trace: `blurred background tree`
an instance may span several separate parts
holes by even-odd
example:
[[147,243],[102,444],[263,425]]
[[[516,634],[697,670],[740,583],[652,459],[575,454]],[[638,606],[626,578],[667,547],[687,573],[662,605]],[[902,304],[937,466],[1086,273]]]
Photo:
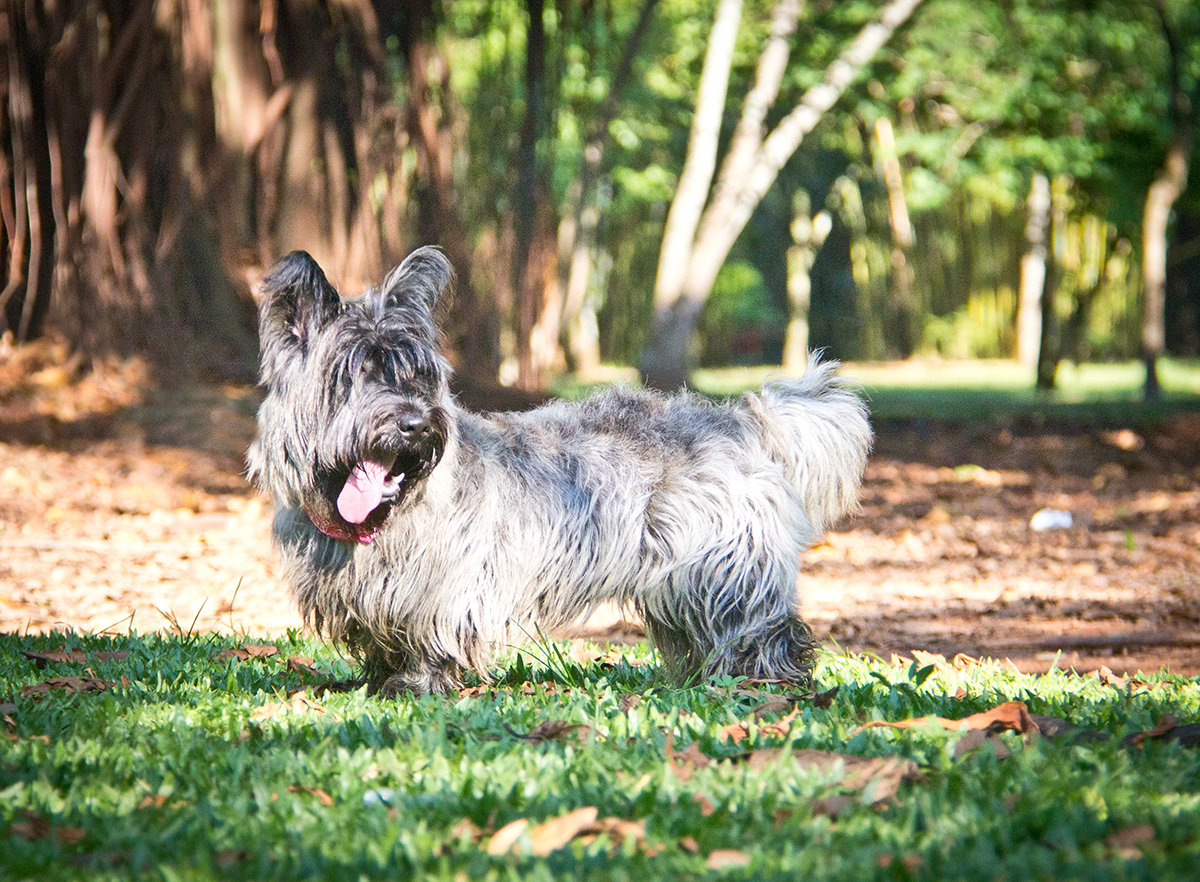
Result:
[[[592,0],[579,4],[523,0],[121,0],[14,0],[0,9],[0,242],[4,248],[0,319],[15,343],[54,333],[87,363],[111,356],[143,355],[166,377],[252,377],[255,365],[253,288],[266,265],[293,248],[310,250],[346,294],[361,290],[416,245],[435,241],[451,256],[460,280],[446,335],[460,375],[536,389],[561,370],[593,371],[601,360],[647,366],[667,307],[688,305],[657,385],[678,385],[697,362],[772,362],[798,369],[809,346],[842,358],[1019,357],[1046,388],[1061,361],[1142,358],[1150,395],[1158,356],[1200,354],[1200,202],[1191,168],[1200,84],[1200,7],[1190,0],[906,0]],[[669,216],[692,193],[685,263],[663,244]],[[696,192],[685,186],[693,124],[704,127],[706,171]],[[701,95],[708,48],[722,48],[723,83]],[[660,283],[673,270],[683,274],[687,295]]]

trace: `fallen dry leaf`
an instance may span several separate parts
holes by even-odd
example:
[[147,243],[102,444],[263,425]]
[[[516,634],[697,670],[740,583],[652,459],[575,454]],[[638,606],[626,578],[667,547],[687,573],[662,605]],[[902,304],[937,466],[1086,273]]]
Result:
[[86,654],[78,650],[50,650],[52,651],[41,652],[21,651],[22,655],[34,661],[38,669],[44,669],[47,663],[51,662],[58,663],[84,663],[86,659]]
[[[758,724],[757,728],[761,737],[786,737],[790,732],[791,724],[799,713],[799,709],[790,702],[786,702],[784,707],[791,707],[792,711],[776,722]],[[718,733],[718,740],[731,741],[736,744],[748,737],[750,730],[750,724],[746,722],[739,722],[725,725]],[[754,715],[758,716],[760,710],[756,710]]]
[[291,793],[307,793],[315,797],[320,804],[327,807],[332,806],[334,801],[330,795],[322,789],[307,786],[295,785],[287,786],[287,791]]
[[1152,729],[1130,735],[1126,737],[1124,744],[1139,746],[1147,739],[1160,739],[1172,732],[1180,723],[1174,715],[1164,714]]
[[831,707],[840,689],[840,686],[835,686],[828,690],[814,695],[812,701],[814,707],[818,709],[827,709]]
[[78,844],[86,835],[84,830],[80,828],[59,826],[49,819],[40,816],[26,810],[21,810],[22,819],[13,822],[10,827],[10,835],[14,835],[29,841],[56,838],[61,844],[70,845]]
[[289,656],[285,662],[286,670],[314,675],[318,675],[321,673],[313,666],[315,661],[312,657],[296,656]]
[[1136,860],[1143,856],[1142,846],[1154,840],[1155,836],[1154,828],[1148,824],[1143,824],[1126,827],[1115,832],[1106,838],[1106,843],[1124,860]]
[[50,690],[61,689],[76,693],[100,692],[119,684],[94,677],[83,677],[69,676],[52,678],[37,684],[28,685],[21,690],[21,697],[42,696],[49,694]]
[[[249,719],[253,721],[260,721],[280,716],[286,713],[325,715],[329,713],[325,707],[309,698],[303,690],[292,694],[287,702],[271,702],[260,706],[251,712]],[[339,720],[340,716],[334,713],[330,719]]]
[[578,741],[585,741],[592,728],[586,724],[569,722],[561,720],[546,720],[538,723],[528,734],[522,735],[507,727],[505,728],[515,737],[535,743],[540,743],[547,740],[560,740],[573,735]]
[[997,759],[1005,759],[1011,755],[1011,750],[1001,741],[995,738],[985,729],[971,729],[964,734],[955,745],[952,755],[954,759],[958,759],[975,750],[985,745],[989,745]]
[[688,748],[680,752],[673,751],[673,732],[668,732],[666,738],[665,754],[668,766],[680,781],[688,781],[697,768],[706,768],[713,760],[700,750],[698,743],[693,742]]
[[962,719],[952,719],[934,716],[927,716],[896,721],[871,721],[861,726],[859,730],[881,727],[904,729],[936,725],[951,731],[968,731],[978,729],[1009,729],[1022,733],[1035,733],[1039,731],[1037,724],[1029,713],[1023,701],[1009,701],[1001,704],[989,711],[974,714]]
[[522,818],[513,821],[503,826],[491,836],[485,848],[486,852],[490,855],[496,856],[508,853],[516,844],[529,825],[528,819]]
[[706,868],[717,871],[748,866],[750,862],[750,856],[741,851],[733,849],[716,849],[709,854],[706,863]]
[[261,644],[245,643],[238,647],[227,648],[217,653],[214,657],[216,661],[224,661],[232,658],[243,661],[253,658],[264,659],[275,655],[279,652],[278,647],[272,644]]
[[580,833],[594,824],[598,816],[598,810],[594,807],[583,807],[533,827],[529,832],[532,853],[536,856],[546,856],[566,845]]

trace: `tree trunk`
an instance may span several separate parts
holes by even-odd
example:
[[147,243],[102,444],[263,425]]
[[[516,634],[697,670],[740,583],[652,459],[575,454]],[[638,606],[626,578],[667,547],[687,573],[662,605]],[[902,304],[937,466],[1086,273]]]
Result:
[[1046,239],[1046,246],[1043,286],[1039,296],[1040,310],[1040,336],[1036,367],[1035,388],[1043,393],[1055,389],[1057,369],[1061,358],[1061,329],[1055,302],[1055,297],[1061,274],[1055,243],[1056,237],[1065,236],[1067,213],[1066,203],[1070,182],[1065,176],[1057,176],[1050,189],[1050,208]]
[[785,338],[782,366],[786,373],[802,374],[808,364],[809,332],[809,312],[812,286],[811,273],[816,256],[832,226],[830,216],[826,210],[812,216],[810,196],[806,191],[798,190],[793,201],[793,218],[790,228],[794,244],[789,248],[787,258],[787,286],[790,310],[790,316]]
[[[1168,83],[1170,98],[1171,141],[1162,167],[1148,191],[1143,212],[1143,272],[1144,298],[1141,343],[1146,373],[1144,395],[1147,400],[1157,399],[1162,394],[1156,365],[1165,348],[1165,307],[1168,251],[1168,230],[1172,208],[1187,186],[1190,159],[1194,143],[1195,109],[1190,95],[1183,89],[1180,70],[1184,52],[1162,0],[1154,3],[1168,50]],[[1200,100],[1200,87],[1196,96]]]
[[1027,204],[1028,210],[1025,231],[1025,250],[1020,263],[1019,298],[1017,322],[1017,360],[1024,366],[1033,368],[1037,365],[1042,336],[1042,299],[1047,277],[1047,241],[1051,204],[1050,182],[1044,174],[1035,174],[1032,180]]
[[[448,62],[442,57],[432,34],[433,12],[430,0],[413,0],[406,5],[407,19],[396,24],[405,42],[408,82],[408,130],[417,155],[417,168],[424,188],[418,203],[420,215],[417,223],[421,240],[440,245],[456,270],[456,290],[451,323],[447,333],[454,351],[458,354],[458,373],[480,383],[495,383],[500,361],[497,317],[491,303],[485,303],[475,290],[472,276],[473,250],[463,221],[459,214],[457,189],[454,177],[451,93]],[[437,93],[442,103],[436,103],[430,71],[439,73]]]
[[534,274],[527,273],[531,260],[537,216],[544,200],[537,152],[542,128],[543,105],[545,97],[545,40],[543,0],[527,0],[528,19],[525,66],[525,105],[517,155],[517,182],[513,198],[516,247],[512,264],[512,289],[516,298],[516,353],[518,368],[518,387],[530,391],[538,386],[540,372],[534,360],[533,329],[540,307],[540,290]]
[[557,327],[558,338],[565,341],[569,368],[586,375],[599,365],[600,355],[595,313],[587,304],[587,294],[593,267],[592,259],[600,217],[597,193],[610,124],[616,115],[639,47],[651,21],[658,0],[644,0],[637,22],[628,36],[609,91],[592,126],[581,155],[579,175],[567,200],[569,207],[560,225],[559,236],[559,255],[565,269],[566,279],[562,281],[561,312],[558,316],[544,314],[543,321],[547,328]]
[[697,99],[683,168],[666,220],[656,277],[654,299],[656,311],[670,309],[681,295],[695,236],[716,166],[718,143],[734,49],[742,8],[741,0],[720,0],[709,39],[697,93]]
[[874,127],[879,172],[887,191],[889,226],[892,238],[891,271],[891,299],[895,317],[901,325],[898,336],[903,357],[910,357],[920,342],[921,328],[924,312],[921,306],[912,302],[913,274],[910,257],[914,239],[903,182],[902,171],[897,152],[892,125],[887,117],[879,117]]
[[[920,4],[921,0],[890,0],[877,21],[865,26],[827,70],[821,83],[809,89],[762,143],[736,182],[731,174],[727,180],[738,185],[719,190],[694,229],[698,230],[693,240],[667,254],[665,237],[659,268],[660,279],[665,271],[669,271],[673,280],[679,272],[679,255],[687,255],[682,284],[672,287],[656,284],[655,304],[659,312],[644,351],[640,366],[646,384],[661,388],[673,388],[688,378],[687,350],[694,326],[719,272],[740,233],[788,159],[855,78]],[[672,261],[667,270],[663,266],[669,257]],[[689,194],[689,206],[697,200]]]

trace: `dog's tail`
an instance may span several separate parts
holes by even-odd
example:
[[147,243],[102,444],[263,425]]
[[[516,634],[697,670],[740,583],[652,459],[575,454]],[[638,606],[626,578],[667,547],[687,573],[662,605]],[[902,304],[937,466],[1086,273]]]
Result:
[[872,437],[865,403],[849,382],[836,376],[837,362],[822,362],[815,354],[810,357],[806,372],[800,378],[775,380],[765,385],[760,396],[747,395],[746,400],[751,409],[759,411],[763,426],[763,443],[772,458],[783,464],[800,495],[817,537],[842,515],[858,508],[857,495]]

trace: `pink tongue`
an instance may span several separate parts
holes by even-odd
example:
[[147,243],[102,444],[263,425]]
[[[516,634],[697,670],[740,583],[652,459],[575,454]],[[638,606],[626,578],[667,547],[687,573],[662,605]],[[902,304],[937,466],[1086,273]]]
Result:
[[361,524],[375,508],[380,504],[388,471],[387,467],[377,463],[368,461],[356,466],[350,475],[338,496],[337,507],[340,514],[348,523]]

